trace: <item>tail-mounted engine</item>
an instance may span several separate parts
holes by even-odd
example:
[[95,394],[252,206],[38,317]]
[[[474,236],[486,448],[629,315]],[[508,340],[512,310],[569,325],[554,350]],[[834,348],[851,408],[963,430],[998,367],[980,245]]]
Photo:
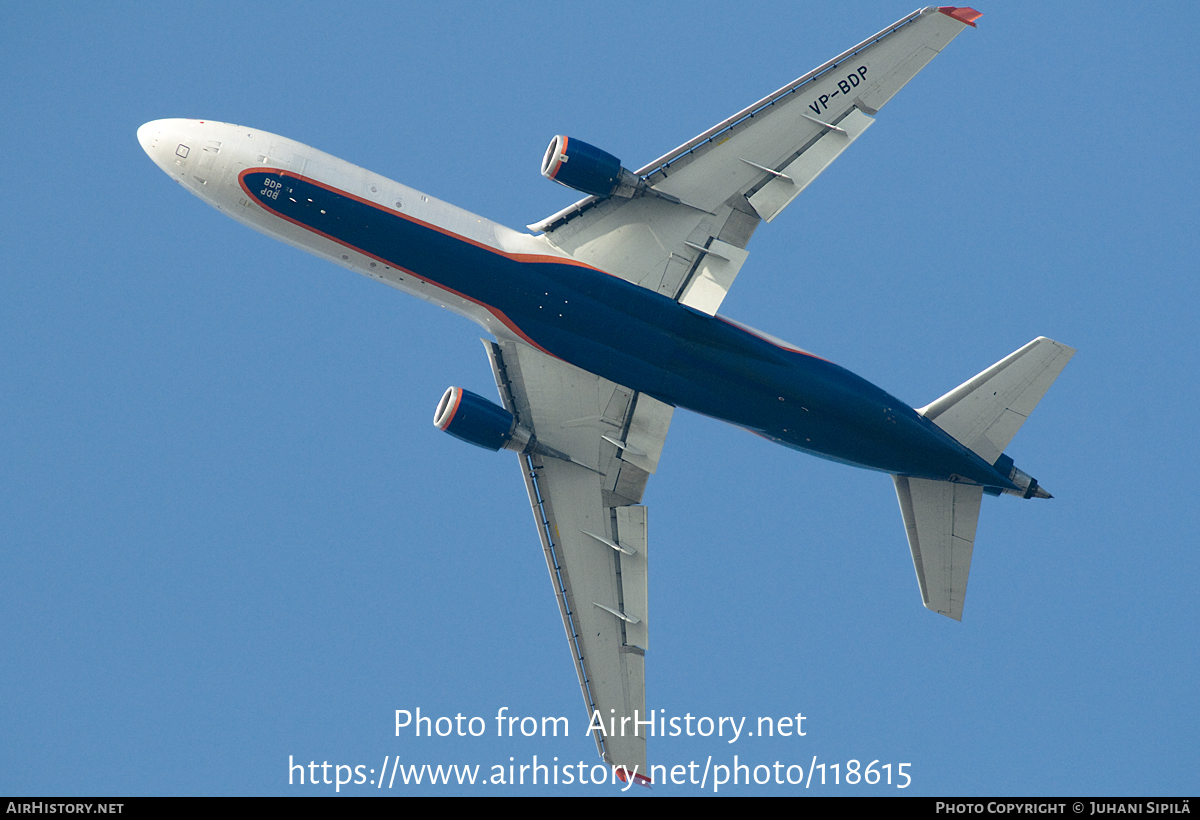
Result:
[[580,140],[562,135],[553,138],[545,154],[541,170],[543,176],[571,188],[602,198],[617,195],[627,198],[633,196],[644,184],[638,177],[621,165],[621,161],[613,155]]
[[533,439],[531,431],[519,424],[509,411],[470,391],[457,387],[449,387],[438,403],[433,422],[437,428],[467,442],[495,452],[503,448],[521,453],[529,449]]

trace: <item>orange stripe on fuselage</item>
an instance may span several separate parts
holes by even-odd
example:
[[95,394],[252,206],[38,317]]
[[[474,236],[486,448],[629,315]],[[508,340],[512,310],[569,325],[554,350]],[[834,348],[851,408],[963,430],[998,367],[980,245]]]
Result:
[[376,255],[268,207],[249,189],[244,180],[245,175],[256,173],[266,173],[299,180],[397,217],[507,259],[520,263],[549,264],[564,264],[577,266],[609,275],[604,271],[577,260],[549,255],[510,253],[393,209],[384,206],[311,178],[281,169],[264,167],[247,168],[239,173],[239,185],[251,199],[274,215],[303,229],[403,272],[417,279],[479,306],[485,309],[519,337],[543,353],[554,356],[526,334],[501,310],[438,282],[426,278],[395,262]]

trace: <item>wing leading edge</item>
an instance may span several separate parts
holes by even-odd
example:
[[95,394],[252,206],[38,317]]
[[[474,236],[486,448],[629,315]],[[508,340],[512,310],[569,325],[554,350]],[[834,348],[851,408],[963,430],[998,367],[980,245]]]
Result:
[[519,455],[520,465],[598,750],[606,761],[644,779],[647,773],[645,736],[634,721],[645,719],[644,658],[648,645],[647,556],[647,509],[639,504],[649,475],[655,470],[674,408],[518,343],[484,341],[501,396],[508,410],[543,443],[571,460],[533,454]]

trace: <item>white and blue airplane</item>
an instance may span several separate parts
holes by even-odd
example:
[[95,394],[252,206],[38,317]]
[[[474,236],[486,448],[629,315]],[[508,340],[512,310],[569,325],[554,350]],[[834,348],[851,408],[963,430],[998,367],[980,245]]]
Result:
[[466,316],[495,337],[484,342],[503,406],[455,386],[443,394],[433,419],[438,428],[482,448],[516,450],[587,711],[605,730],[593,733],[604,760],[640,781],[646,781],[645,715],[644,662],[648,647],[646,482],[655,471],[675,407],[718,418],[805,453],[892,474],[923,603],[930,609],[960,621],[982,494],[1051,497],[1003,451],[1075,351],[1042,336],[923,408],[915,409],[832,362],[716,314],[747,257],[747,244],[760,222],[770,222],[875,121],[878,111],[980,13],[966,7],[920,9],[634,172],[600,149],[568,136],[554,136],[542,162],[542,174],[587,196],[520,233],[299,143],[252,128],[204,120],[163,119],[138,129],[140,145],[163,171],[213,207],[260,232]]

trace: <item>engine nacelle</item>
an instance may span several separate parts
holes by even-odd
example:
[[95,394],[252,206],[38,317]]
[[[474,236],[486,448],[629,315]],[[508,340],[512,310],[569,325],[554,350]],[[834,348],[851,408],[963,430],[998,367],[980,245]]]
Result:
[[439,429],[469,443],[494,451],[504,448],[523,452],[531,445],[532,433],[519,424],[509,411],[474,393],[458,387],[450,387],[445,391],[435,411],[434,424]]
[[621,165],[621,161],[613,155],[580,140],[562,135],[553,138],[545,154],[541,170],[543,176],[571,188],[602,198],[616,194],[631,197],[642,184],[640,179]]

